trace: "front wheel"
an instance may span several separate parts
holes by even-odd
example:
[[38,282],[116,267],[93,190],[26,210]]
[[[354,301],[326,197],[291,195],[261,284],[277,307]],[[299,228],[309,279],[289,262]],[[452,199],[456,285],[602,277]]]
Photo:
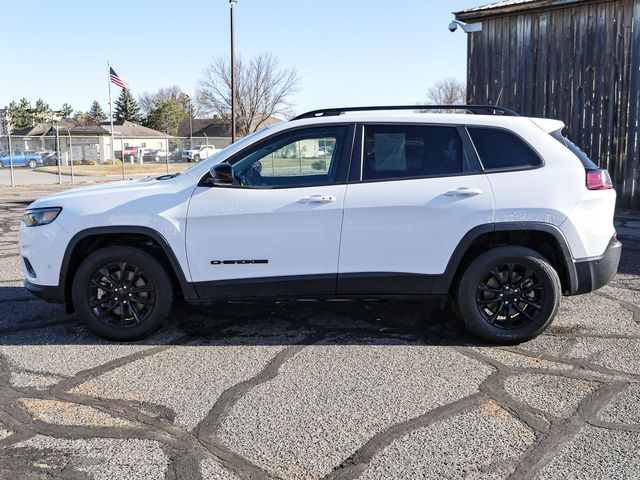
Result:
[[456,293],[458,310],[467,328],[480,337],[491,342],[501,344],[514,344],[532,339],[544,331],[553,319],[558,309],[561,292],[561,283],[558,275],[547,259],[535,251],[524,247],[514,246],[496,248],[483,253],[470,263],[463,274]]
[[78,315],[92,332],[104,338],[120,341],[129,341],[141,339],[156,331],[165,321],[171,309],[172,297],[172,285],[166,272],[156,259],[146,252],[133,247],[113,246],[98,250],[88,256],[79,267],[72,284],[72,296],[73,304]]
[[30,160],[28,163],[28,167],[32,169],[36,168],[37,166],[37,162],[34,160]]
[[193,158],[196,163],[199,162],[200,158],[200,155],[199,154],[195,154]]

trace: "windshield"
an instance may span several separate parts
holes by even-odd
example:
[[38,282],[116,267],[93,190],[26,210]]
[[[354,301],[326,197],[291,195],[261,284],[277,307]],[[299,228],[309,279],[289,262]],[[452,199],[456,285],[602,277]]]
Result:
[[[216,150],[216,152],[212,155],[206,159],[209,168],[214,165],[220,162],[227,157],[227,152],[232,148],[236,149],[240,149],[252,143],[253,139],[260,134],[261,134],[272,126],[269,126],[252,133],[233,144],[228,145],[228,146],[221,150]],[[202,162],[193,164],[190,168],[186,169],[183,173],[187,173],[201,166]]]

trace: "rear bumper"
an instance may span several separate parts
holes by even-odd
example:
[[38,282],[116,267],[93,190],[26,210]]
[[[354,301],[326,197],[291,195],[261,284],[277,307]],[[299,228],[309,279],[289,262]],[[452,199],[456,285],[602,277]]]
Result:
[[574,264],[577,277],[577,289],[571,295],[577,295],[591,292],[596,290],[607,284],[617,272],[622,250],[622,244],[614,237],[608,246],[605,252],[602,256],[578,261],[574,261]]
[[48,302],[53,303],[65,303],[64,292],[64,288],[57,286],[47,286],[37,285],[25,280],[24,283],[24,287],[30,292],[36,296]]

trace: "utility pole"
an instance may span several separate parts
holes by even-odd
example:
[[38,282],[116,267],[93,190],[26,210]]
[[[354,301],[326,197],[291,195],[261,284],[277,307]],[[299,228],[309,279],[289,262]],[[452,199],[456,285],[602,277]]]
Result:
[[189,117],[190,137],[190,144],[188,148],[193,149],[193,129],[192,122],[193,114],[191,97],[189,95],[185,95],[188,101],[189,105]]
[[236,96],[235,73],[234,35],[234,7],[238,0],[229,0],[230,6],[230,35],[231,57],[231,140],[234,144],[236,140]]

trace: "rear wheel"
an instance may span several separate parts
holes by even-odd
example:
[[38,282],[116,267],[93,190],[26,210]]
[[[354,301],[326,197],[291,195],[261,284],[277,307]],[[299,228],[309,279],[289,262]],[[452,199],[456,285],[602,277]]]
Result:
[[148,336],[160,327],[168,316],[172,301],[172,285],[166,272],[154,257],[144,251],[133,247],[113,246],[96,251],[84,260],[75,275],[72,286],[72,300],[77,313],[91,331],[100,336],[112,340],[128,341],[135,340]]
[[457,303],[460,314],[467,327],[478,336],[488,341],[503,344],[515,344],[534,338],[547,328],[553,319],[557,311],[561,294],[561,284],[557,273],[545,258],[537,252],[528,248],[512,246],[493,249],[482,254],[468,265],[457,288]]

